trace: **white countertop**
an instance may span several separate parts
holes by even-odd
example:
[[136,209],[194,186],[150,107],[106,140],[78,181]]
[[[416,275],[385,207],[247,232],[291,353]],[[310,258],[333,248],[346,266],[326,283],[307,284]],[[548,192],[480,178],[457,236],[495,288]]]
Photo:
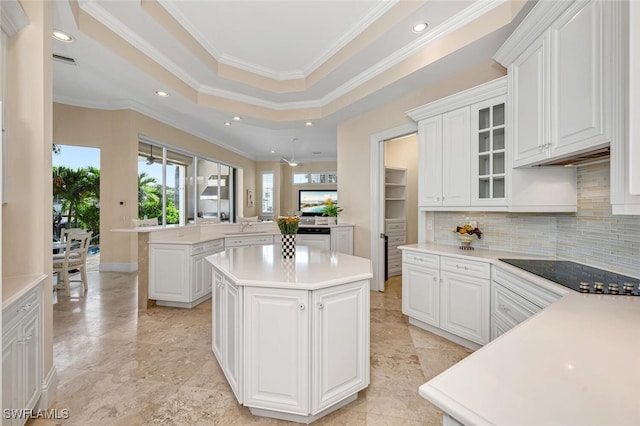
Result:
[[608,425],[623,426],[640,424],[640,297],[581,294],[497,260],[499,258],[539,258],[543,257],[484,250],[462,251],[457,248],[432,244],[414,244],[400,248],[489,262],[550,288],[561,290],[564,297],[485,346],[420,387],[419,394],[465,425],[530,425],[597,426]]
[[592,425],[597,426],[610,425],[623,426],[640,425],[640,297],[588,295],[573,292],[516,327],[420,387],[419,393],[462,423],[468,425]]
[[220,253],[212,255],[206,258],[211,264],[234,281],[238,285],[314,290],[342,284],[359,280],[367,280],[372,278],[371,260],[367,259],[307,246],[296,246],[296,256],[292,259],[282,259],[280,245],[267,245],[232,248]]
[[439,255],[445,255],[455,257],[492,263],[500,258],[521,259],[555,259],[555,257],[535,255],[483,249],[462,250],[455,246],[448,246],[431,243],[420,243],[400,246],[397,249],[404,250],[415,250],[427,253]]

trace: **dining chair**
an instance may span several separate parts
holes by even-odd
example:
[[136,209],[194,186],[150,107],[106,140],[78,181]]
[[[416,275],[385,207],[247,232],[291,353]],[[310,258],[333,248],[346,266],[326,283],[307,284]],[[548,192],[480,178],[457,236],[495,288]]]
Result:
[[[70,295],[70,282],[81,282],[83,293],[88,290],[86,267],[87,254],[91,239],[92,232],[86,231],[81,232],[71,233],[67,232],[65,249],[64,253],[56,254],[53,255],[53,271],[59,277],[55,288],[64,287],[68,298]],[[80,279],[70,279],[70,277],[80,272]]]
[[88,232],[84,229],[80,228],[62,228],[60,231],[60,241],[62,242],[66,242],[66,239],[69,234],[76,233],[81,233]]

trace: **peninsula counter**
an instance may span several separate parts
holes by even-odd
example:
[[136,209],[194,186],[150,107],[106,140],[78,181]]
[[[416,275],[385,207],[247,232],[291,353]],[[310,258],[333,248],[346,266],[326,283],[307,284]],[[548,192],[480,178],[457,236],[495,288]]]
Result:
[[232,248],[205,258],[213,266],[212,349],[238,401],[249,408],[252,414],[305,423],[309,423],[355,400],[359,391],[369,385],[369,291],[372,272],[370,260],[307,246],[297,246],[294,259],[282,259],[280,245],[269,245]]

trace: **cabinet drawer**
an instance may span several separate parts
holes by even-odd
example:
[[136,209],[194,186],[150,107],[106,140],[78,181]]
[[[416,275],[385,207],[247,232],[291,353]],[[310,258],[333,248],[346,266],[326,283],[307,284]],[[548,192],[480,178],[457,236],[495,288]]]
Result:
[[387,222],[385,226],[385,229],[387,233],[395,231],[405,231],[406,229],[406,223],[404,222]]
[[493,276],[493,281],[498,283],[503,287],[522,297],[528,301],[542,308],[546,307],[560,298],[565,293],[555,292],[531,282],[520,276],[504,270],[498,267],[494,267]]
[[492,286],[492,318],[498,318],[501,322],[509,325],[513,327],[531,316],[542,309],[532,303],[504,287],[494,282]]
[[37,285],[22,296],[2,311],[2,325],[3,329],[8,329],[21,320],[31,314],[35,310],[39,309],[39,295],[41,286]]
[[405,244],[406,240],[406,238],[403,234],[402,236],[389,236],[388,240],[388,244],[391,248],[391,246],[396,247],[399,245]]
[[441,261],[441,269],[452,272],[468,275],[475,277],[490,279],[490,263],[472,261],[464,259],[442,256]]
[[203,243],[199,243],[201,244],[196,244],[191,247],[191,254],[194,255],[204,253],[205,249],[205,244]]
[[263,236],[241,237],[231,237],[225,238],[224,243],[225,247],[235,247],[255,245],[262,245],[273,244],[274,239],[272,235],[267,235]]
[[431,268],[439,268],[439,256],[431,254],[405,250],[403,253],[403,262],[416,265],[420,265]]

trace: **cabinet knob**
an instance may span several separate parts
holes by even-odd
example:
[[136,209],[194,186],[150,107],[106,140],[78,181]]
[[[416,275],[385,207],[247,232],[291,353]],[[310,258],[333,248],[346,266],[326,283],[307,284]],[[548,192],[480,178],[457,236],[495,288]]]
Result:
[[323,309],[324,308],[324,304],[322,303],[318,303],[318,307],[319,309]]
[[32,339],[33,335],[31,334],[28,335],[18,341],[21,343],[25,343]]
[[437,277],[434,276],[433,279],[434,282],[437,282]]
[[298,305],[300,310],[305,310],[306,308],[305,304],[301,303]]
[[438,197],[440,196],[436,197],[436,201],[440,201],[440,197]]
[[497,306],[499,307],[498,308],[503,311],[505,312],[509,312],[510,310],[506,305],[502,304],[501,304]]
[[33,304],[27,303],[15,311],[19,313],[21,312],[25,312],[29,310]]

